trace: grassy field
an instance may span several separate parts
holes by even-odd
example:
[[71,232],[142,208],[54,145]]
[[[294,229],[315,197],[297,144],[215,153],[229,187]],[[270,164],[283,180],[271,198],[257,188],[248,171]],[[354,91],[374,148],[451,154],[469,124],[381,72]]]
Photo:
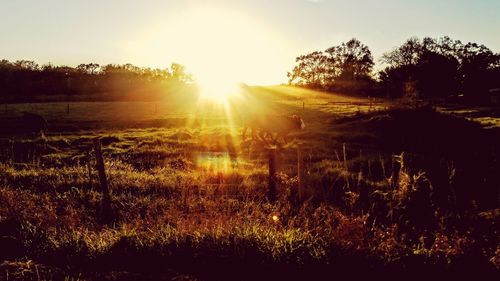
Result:
[[[275,279],[307,280],[365,276],[369,274],[390,279],[430,276],[460,279],[480,272],[496,277],[500,266],[499,211],[498,146],[500,135],[498,127],[459,117],[456,111],[444,113],[428,107],[412,108],[369,99],[354,98],[283,86],[245,88],[242,94],[221,102],[205,101],[194,95],[171,95],[161,102],[91,102],[10,104],[0,109],[0,247],[5,249],[0,255],[0,279],[133,280],[233,280]],[[242,124],[249,114],[300,114],[306,123],[305,130],[292,133],[290,143],[273,143],[241,137]],[[46,116],[49,126],[46,147],[37,146],[34,155],[22,155],[24,137],[15,134],[23,110]],[[111,210],[103,208],[91,139],[101,137],[107,174],[112,193]],[[268,150],[277,147],[277,202],[268,202]],[[297,146],[303,153],[303,197],[298,197]]]

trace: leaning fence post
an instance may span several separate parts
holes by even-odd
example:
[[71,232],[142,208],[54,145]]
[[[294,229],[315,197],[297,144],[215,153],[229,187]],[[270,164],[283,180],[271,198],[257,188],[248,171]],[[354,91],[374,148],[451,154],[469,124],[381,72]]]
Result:
[[104,196],[103,201],[105,211],[109,206],[110,202],[110,194],[109,190],[106,176],[105,172],[105,168],[102,154],[101,147],[100,139],[99,138],[95,138],[93,142],[94,142],[94,146],[96,161],[96,167],[98,171],[101,188],[102,191]]
[[298,185],[298,196],[299,202],[302,202],[303,196],[303,163],[302,150],[300,144],[297,148],[297,165]]
[[276,148],[270,148],[268,157],[269,159],[269,181],[268,198],[270,202],[274,202],[276,199]]
[[89,187],[92,188],[92,175],[91,160],[91,156],[90,151],[87,151],[87,165],[88,171],[89,183]]

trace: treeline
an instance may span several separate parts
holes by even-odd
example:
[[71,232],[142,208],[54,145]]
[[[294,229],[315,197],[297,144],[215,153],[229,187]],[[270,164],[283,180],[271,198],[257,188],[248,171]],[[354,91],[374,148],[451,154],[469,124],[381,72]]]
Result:
[[13,62],[6,60],[0,60],[0,98],[6,100],[20,101],[38,99],[49,96],[65,96],[69,98],[74,98],[80,95],[86,95],[88,99],[98,99],[104,97],[111,99],[131,95],[146,97],[166,92],[171,86],[192,82],[192,76],[186,72],[184,66],[174,63],[169,68],[163,69],[142,68],[129,64],[110,64],[102,66],[95,63],[81,64],[76,67],[62,66],[55,66],[50,63],[40,66],[35,61],[21,60]]
[[318,51],[297,57],[294,69],[288,73],[289,83],[310,88],[356,94],[394,98],[406,97],[422,99],[444,99],[458,97],[470,102],[483,102],[489,99],[490,89],[500,88],[500,53],[495,53],[485,46],[474,43],[466,43],[446,37],[436,39],[427,37],[422,39],[413,37],[409,39],[400,46],[384,54],[380,60],[384,68],[377,73],[373,71],[374,61],[370,49],[358,40],[354,39],[323,51]]

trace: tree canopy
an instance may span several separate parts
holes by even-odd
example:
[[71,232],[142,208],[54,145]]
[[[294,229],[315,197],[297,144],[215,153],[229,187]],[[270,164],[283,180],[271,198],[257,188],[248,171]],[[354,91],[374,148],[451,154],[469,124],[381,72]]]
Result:
[[330,47],[324,51],[315,51],[305,55],[302,55],[296,58],[297,65],[288,73],[289,83],[316,89],[331,90],[337,90],[341,89],[346,90],[352,89],[352,87],[345,87],[346,84],[358,84],[371,79],[371,75],[374,64],[371,52],[367,46],[363,44],[358,40],[353,38],[347,42],[342,43],[339,45]]
[[494,86],[495,81],[494,74],[500,66],[500,54],[496,54],[485,46],[474,43],[466,43],[446,37],[436,39],[427,37],[421,39],[414,37],[409,39],[399,47],[383,55],[381,61],[387,66],[378,74],[384,91],[389,97],[399,97],[407,95],[412,95],[424,98],[442,98],[461,95],[470,100],[483,100],[487,97],[488,89]]
[[23,100],[35,96],[48,95],[96,95],[102,93],[111,94],[115,96],[129,92],[158,92],[161,85],[176,83],[181,84],[186,84],[193,81],[192,77],[181,64],[172,63],[170,68],[160,69],[143,68],[129,64],[109,64],[102,66],[96,63],[80,64],[76,67],[62,66],[55,66],[50,63],[40,66],[36,62],[27,60],[20,60],[13,62],[3,59],[0,63],[0,97],[15,100]]

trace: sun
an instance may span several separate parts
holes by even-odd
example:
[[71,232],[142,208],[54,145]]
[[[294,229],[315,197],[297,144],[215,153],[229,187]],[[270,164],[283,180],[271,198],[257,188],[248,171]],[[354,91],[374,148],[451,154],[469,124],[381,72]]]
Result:
[[287,43],[265,23],[257,17],[253,17],[241,11],[228,10],[220,7],[215,8],[200,6],[166,16],[164,21],[157,23],[154,27],[147,31],[138,45],[133,45],[129,47],[140,51],[144,62],[172,61],[185,65],[188,72],[192,73],[203,97],[218,100],[227,98],[238,93],[238,87],[239,83],[266,85],[278,83],[282,80],[287,68],[283,68],[289,59],[283,46]]
[[196,79],[196,83],[198,86],[199,92],[201,99],[207,99],[218,102],[226,102],[227,99],[240,93],[240,90],[238,86],[239,83],[237,81],[229,79],[224,79],[224,77],[213,76],[209,75],[202,75],[198,74]]
[[183,40],[182,45],[186,46],[189,56],[184,59],[188,68],[193,74],[196,82],[200,89],[201,97],[216,100],[222,100],[238,93],[238,84],[242,82],[253,73],[259,71],[260,66],[249,61],[247,56],[252,56],[254,45],[253,40],[258,37],[255,28],[251,23],[232,13],[228,12],[205,10],[197,12],[191,12],[183,21],[183,28],[177,36]]

